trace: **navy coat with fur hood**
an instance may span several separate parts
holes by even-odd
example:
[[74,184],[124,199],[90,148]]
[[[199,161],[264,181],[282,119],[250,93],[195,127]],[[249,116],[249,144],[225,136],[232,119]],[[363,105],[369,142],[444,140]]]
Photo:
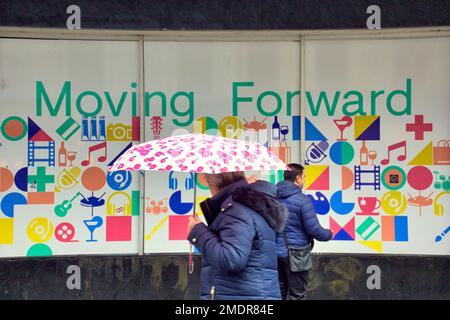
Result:
[[208,227],[202,223],[197,224],[191,231],[188,237],[189,241],[197,246],[203,257],[203,264],[201,272],[201,299],[239,300],[258,299],[280,299],[280,289],[278,281],[277,266],[276,235],[283,230],[288,213],[285,207],[276,200],[276,186],[266,181],[258,181],[249,185],[244,178],[226,187],[213,197],[201,203],[202,210],[208,222]]

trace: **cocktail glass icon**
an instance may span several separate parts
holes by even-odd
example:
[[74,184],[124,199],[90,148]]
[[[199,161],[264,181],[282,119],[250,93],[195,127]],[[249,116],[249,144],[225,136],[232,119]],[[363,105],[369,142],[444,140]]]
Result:
[[103,219],[100,216],[96,216],[89,220],[83,220],[83,222],[91,233],[90,238],[89,240],[86,240],[86,242],[97,242],[98,240],[93,239],[93,234],[94,230],[100,227],[103,223]]
[[334,119],[333,121],[334,123],[338,128],[341,134],[340,138],[336,140],[339,141],[345,141],[348,139],[344,139],[343,134],[344,130],[348,127],[352,125],[353,121],[351,117],[347,116],[345,116],[340,119]]

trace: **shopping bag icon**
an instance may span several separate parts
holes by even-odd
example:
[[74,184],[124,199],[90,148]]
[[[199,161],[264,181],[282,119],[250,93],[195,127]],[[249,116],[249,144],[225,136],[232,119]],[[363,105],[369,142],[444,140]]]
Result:
[[433,147],[433,157],[434,165],[450,165],[450,146],[448,140],[440,140],[437,145]]

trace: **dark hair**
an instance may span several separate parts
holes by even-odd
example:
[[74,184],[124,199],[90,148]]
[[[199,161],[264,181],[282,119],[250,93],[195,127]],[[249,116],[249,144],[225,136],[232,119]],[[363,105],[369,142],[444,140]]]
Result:
[[302,165],[296,163],[292,163],[287,165],[291,170],[288,170],[284,171],[284,180],[286,180],[294,182],[296,179],[296,177],[303,174],[304,168]]
[[209,185],[213,185],[220,190],[221,189],[233,183],[242,179],[245,179],[245,175],[243,171],[239,171],[235,172],[230,172],[215,174],[205,174],[205,179]]

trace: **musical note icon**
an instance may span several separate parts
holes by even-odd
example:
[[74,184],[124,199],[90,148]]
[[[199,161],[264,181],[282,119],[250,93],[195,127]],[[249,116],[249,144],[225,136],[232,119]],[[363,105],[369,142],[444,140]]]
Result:
[[95,152],[95,151],[103,149],[104,151],[104,155],[99,156],[97,159],[98,162],[102,162],[106,161],[107,147],[107,143],[105,142],[103,142],[96,145],[90,146],[89,149],[89,155],[87,160],[83,160],[81,163],[82,166],[87,166],[90,164],[91,160],[91,153]]
[[398,161],[404,161],[406,158],[406,140],[393,144],[389,146],[388,147],[388,155],[387,159],[383,159],[381,162],[382,165],[386,165],[390,163],[390,158],[391,152],[395,151],[393,150],[403,149],[403,153],[396,157]]

